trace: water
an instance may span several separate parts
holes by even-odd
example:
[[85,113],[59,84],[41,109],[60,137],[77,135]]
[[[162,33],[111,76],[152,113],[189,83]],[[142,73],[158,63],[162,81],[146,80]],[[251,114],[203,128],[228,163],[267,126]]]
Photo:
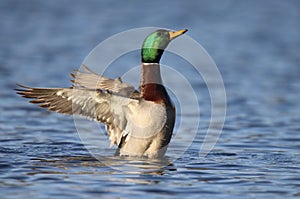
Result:
[[[93,197],[110,198],[138,198],[147,196],[149,198],[178,198],[182,197],[195,198],[203,197],[218,198],[300,198],[300,161],[299,157],[300,143],[300,114],[299,96],[300,29],[298,24],[300,17],[300,3],[296,1],[230,1],[214,2],[206,1],[184,2],[175,2],[172,8],[168,2],[150,2],[46,1],[2,1],[0,3],[1,26],[0,37],[0,97],[0,127],[1,133],[0,144],[0,184],[1,198],[89,198]],[[202,83],[193,82],[203,91],[201,104],[202,112],[199,136],[181,158],[174,160],[171,154],[162,160],[146,160],[119,158],[110,156],[100,162],[87,151],[78,136],[71,117],[50,113],[29,104],[14,93],[15,82],[33,86],[70,86],[68,73],[78,66],[93,47],[111,35],[128,29],[145,26],[155,26],[168,27],[174,29],[189,28],[188,34],[204,46],[216,62],[224,80],[227,94],[227,116],[223,132],[214,149],[203,159],[198,159],[198,152],[208,124],[210,105],[208,93]],[[136,171],[121,172],[124,167],[137,167]],[[107,162],[113,162],[118,171],[107,166]],[[184,124],[187,130],[181,134],[189,133],[188,124]],[[168,64],[168,56],[164,56],[163,62]],[[192,122],[197,116],[189,115]]]

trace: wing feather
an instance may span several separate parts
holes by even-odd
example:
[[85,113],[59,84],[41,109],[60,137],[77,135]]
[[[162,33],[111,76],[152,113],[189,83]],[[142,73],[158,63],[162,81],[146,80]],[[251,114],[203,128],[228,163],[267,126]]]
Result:
[[77,70],[75,70],[74,69],[75,73],[71,73],[71,76],[74,78],[70,81],[73,82],[73,87],[82,87],[91,89],[95,89],[108,90],[111,92],[116,93],[116,94],[128,97],[132,96],[133,93],[136,92],[133,86],[130,85],[122,82],[121,78],[112,79],[97,75],[97,74],[90,70],[87,66],[83,65],[82,66],[83,71]]
[[68,88],[35,88],[19,85],[18,86],[17,93],[26,98],[34,98],[30,102],[38,105],[43,108],[60,113],[69,115],[76,114],[84,116],[98,121],[102,123],[106,124],[111,143],[111,145],[115,144],[119,144],[123,136],[123,132],[126,127],[127,122],[124,111],[124,107],[126,107],[131,103],[138,103],[138,100],[125,97],[101,90],[87,89],[74,87]]

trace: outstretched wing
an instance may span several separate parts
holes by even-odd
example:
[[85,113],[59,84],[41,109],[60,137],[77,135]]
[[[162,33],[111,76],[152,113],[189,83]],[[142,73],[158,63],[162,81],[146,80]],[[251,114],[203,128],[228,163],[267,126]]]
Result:
[[41,107],[46,108],[51,111],[66,114],[79,114],[106,124],[111,143],[119,145],[124,134],[124,130],[126,127],[127,122],[126,115],[128,111],[127,109],[128,105],[138,103],[138,100],[132,99],[114,94],[108,91],[91,89],[86,89],[73,87],[69,88],[34,88],[18,85],[20,87],[17,93],[26,98],[34,98],[29,102],[37,104]]
[[71,80],[73,83],[74,88],[75,87],[82,87],[91,89],[95,89],[108,90],[113,93],[115,93],[122,96],[131,97],[135,91],[134,87],[128,84],[122,82],[121,78],[112,79],[97,75],[97,74],[90,70],[87,66],[83,65],[82,64],[83,71],[75,70],[75,73],[71,73],[71,76],[75,79]]

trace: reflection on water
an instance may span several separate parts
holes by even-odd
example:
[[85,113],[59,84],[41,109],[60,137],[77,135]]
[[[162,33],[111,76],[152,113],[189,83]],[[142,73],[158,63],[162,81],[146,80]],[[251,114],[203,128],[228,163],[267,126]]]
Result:
[[[164,171],[166,170],[170,171],[174,170],[174,165],[169,161],[167,157],[159,159],[152,159],[133,157],[120,157],[116,156],[108,157],[101,157],[95,158],[91,156],[64,156],[52,157],[54,156],[47,158],[35,158],[31,159],[33,162],[32,168],[34,171],[27,173],[27,175],[48,174],[70,174],[68,173],[77,174],[112,174],[116,173],[131,174],[146,174],[163,175]],[[49,171],[43,169],[39,170],[39,168],[48,168],[46,167],[52,168],[54,167],[60,171],[55,170],[53,171],[49,170]],[[82,168],[87,171],[72,171],[72,168],[76,168],[78,167]],[[101,170],[97,170],[98,167]],[[89,169],[93,169],[89,171]]]

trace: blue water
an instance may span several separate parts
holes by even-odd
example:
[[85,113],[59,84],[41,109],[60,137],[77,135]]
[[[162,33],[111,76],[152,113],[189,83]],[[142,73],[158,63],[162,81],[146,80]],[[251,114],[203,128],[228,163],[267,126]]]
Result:
[[[300,72],[300,1],[294,0],[236,1],[232,0],[216,1],[175,1],[169,2],[143,1],[41,1],[1,0],[0,5],[0,131],[0,198],[145,198],[300,198],[300,188]],[[214,59],[224,80],[227,96],[227,113],[225,125],[220,138],[212,151],[204,159],[197,156],[209,118],[210,102],[206,87],[199,83],[199,89],[203,91],[201,106],[203,114],[194,144],[178,160],[168,154],[164,160],[136,160],[113,157],[99,161],[92,156],[82,143],[75,128],[73,118],[48,112],[28,103],[13,92],[16,83],[39,87],[70,87],[68,74],[78,67],[89,52],[100,42],[112,35],[129,29],[148,26],[164,27],[174,29],[189,28],[188,34],[202,45]],[[140,169],[126,172],[121,170],[129,165]],[[113,161],[120,170],[107,166],[106,161]],[[196,120],[198,115],[190,115],[190,121]],[[162,61],[168,64],[168,55]],[[189,124],[181,124],[188,129]],[[126,63],[130,62],[132,58],[127,58]],[[187,131],[177,133],[191,133]]]

